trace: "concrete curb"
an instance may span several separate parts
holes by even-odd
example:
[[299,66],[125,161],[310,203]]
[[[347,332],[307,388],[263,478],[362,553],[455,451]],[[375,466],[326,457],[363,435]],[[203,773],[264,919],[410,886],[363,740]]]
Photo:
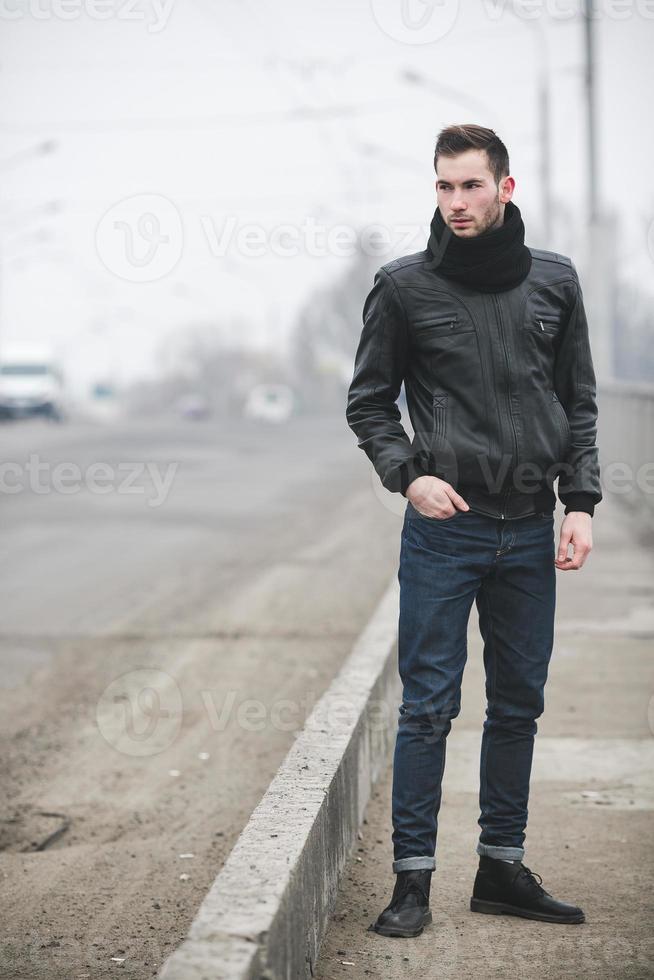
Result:
[[158,975],[163,980],[301,980],[312,976],[326,926],[336,900],[341,874],[353,846],[374,783],[387,763],[395,734],[401,690],[395,657],[400,586],[394,578],[337,677],[315,707],[203,901],[182,945],[166,959]]

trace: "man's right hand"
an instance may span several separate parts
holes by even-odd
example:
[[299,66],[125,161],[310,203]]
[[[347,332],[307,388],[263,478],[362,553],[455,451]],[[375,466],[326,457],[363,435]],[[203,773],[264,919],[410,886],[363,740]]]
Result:
[[439,519],[445,519],[450,517],[458,510],[466,511],[470,509],[467,503],[454,489],[448,482],[433,476],[426,475],[417,478],[411,482],[407,488],[405,495],[418,512],[424,516]]

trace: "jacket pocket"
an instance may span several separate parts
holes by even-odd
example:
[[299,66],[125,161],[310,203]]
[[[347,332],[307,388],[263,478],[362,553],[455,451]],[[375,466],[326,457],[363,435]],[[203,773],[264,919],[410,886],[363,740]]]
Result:
[[432,397],[432,435],[434,439],[440,438],[445,440],[447,432],[447,418],[448,396],[448,392],[435,392]]
[[468,322],[463,322],[459,319],[458,315],[455,311],[454,313],[444,314],[413,321],[414,326],[417,334],[427,340],[433,337],[443,336],[458,335],[462,333],[470,332],[474,330],[474,326]]
[[559,314],[544,314],[535,314],[528,322],[530,329],[548,337],[555,337],[559,331],[561,322],[561,318]]
[[551,392],[555,418],[556,418],[561,440],[561,454],[564,455],[569,447],[571,439],[571,431],[568,418],[564,408],[554,390]]
[[456,471],[455,460],[452,449],[448,442],[448,411],[449,393],[444,391],[434,391],[432,395],[432,426],[428,454],[428,468],[426,472],[441,479],[452,480]]

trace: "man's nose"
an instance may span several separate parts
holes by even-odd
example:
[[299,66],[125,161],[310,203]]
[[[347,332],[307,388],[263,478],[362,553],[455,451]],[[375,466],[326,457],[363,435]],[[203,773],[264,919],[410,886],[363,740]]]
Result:
[[453,211],[461,211],[466,209],[467,205],[464,199],[462,198],[455,197],[452,202],[451,206]]

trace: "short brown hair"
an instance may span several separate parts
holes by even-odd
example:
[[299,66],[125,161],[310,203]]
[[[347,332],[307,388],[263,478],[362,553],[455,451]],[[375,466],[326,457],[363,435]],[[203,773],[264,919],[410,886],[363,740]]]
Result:
[[460,125],[451,125],[445,128],[438,134],[435,148],[434,161],[434,168],[437,173],[437,164],[439,156],[455,156],[470,149],[480,149],[485,150],[488,161],[488,166],[495,179],[495,183],[499,185],[501,179],[509,174],[509,158],[507,149],[502,141],[493,130],[474,124],[464,124]]

